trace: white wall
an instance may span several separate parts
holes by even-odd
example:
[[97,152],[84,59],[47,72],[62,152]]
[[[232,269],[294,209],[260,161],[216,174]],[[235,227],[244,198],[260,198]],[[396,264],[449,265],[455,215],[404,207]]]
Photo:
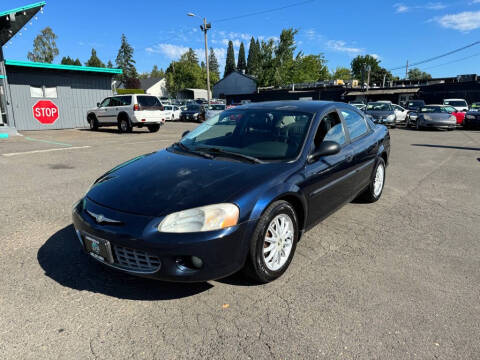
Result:
[[148,89],[146,91],[147,94],[153,95],[161,97],[162,96],[168,96],[168,93],[166,87],[166,79],[164,78]]

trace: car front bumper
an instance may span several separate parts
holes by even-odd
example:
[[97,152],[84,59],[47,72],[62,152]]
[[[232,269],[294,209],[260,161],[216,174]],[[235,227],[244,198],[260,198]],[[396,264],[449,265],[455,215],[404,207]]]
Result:
[[474,119],[465,117],[463,124],[464,127],[480,127],[480,114],[478,117],[477,115]]
[[[181,282],[193,282],[206,281],[221,278],[236,272],[243,267],[249,247],[249,240],[256,222],[246,222],[230,228],[216,231],[193,233],[159,233],[157,227],[161,219],[157,218],[124,213],[101,206],[88,199],[84,199],[74,208],[72,216],[74,226],[79,240],[84,251],[88,253],[86,246],[86,238],[108,241],[112,257],[110,262],[106,259],[90,254],[96,260],[108,266],[129,274],[161,280]],[[119,219],[120,224],[98,223],[88,212],[97,214],[101,214],[108,219]],[[192,256],[200,258],[203,264],[200,268],[195,267],[191,261]]]
[[454,121],[447,121],[449,122],[443,121],[434,121],[424,120],[420,120],[419,125],[419,126],[423,127],[440,128],[447,129],[451,129],[456,128],[456,120]]

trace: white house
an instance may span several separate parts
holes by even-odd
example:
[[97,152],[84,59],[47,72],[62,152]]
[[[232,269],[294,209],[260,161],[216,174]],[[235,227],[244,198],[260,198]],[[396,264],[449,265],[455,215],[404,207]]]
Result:
[[166,88],[166,78],[147,78],[143,79],[140,79],[140,88],[144,90],[146,94],[154,95],[160,97],[166,97],[168,96],[168,92]]

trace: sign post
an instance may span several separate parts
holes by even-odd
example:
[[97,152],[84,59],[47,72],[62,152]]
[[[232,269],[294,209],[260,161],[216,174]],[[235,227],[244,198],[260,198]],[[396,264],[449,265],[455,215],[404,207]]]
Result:
[[36,120],[42,124],[49,125],[53,124],[57,120],[59,116],[59,110],[56,104],[49,100],[39,100],[33,107],[33,116]]

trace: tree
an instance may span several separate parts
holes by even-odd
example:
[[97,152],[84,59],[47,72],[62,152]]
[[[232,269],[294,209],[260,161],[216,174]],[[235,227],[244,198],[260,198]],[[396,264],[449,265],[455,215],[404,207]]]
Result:
[[59,53],[56,43],[57,36],[50,27],[45,27],[40,33],[34,40],[32,52],[28,52],[27,57],[30,61],[37,62],[48,63],[52,63],[54,59]]
[[294,53],[296,48],[295,41],[295,36],[299,31],[292,28],[288,29],[283,29],[281,33],[280,38],[275,50],[275,68],[274,85],[280,85],[294,82],[293,81],[294,65]]
[[275,45],[273,40],[270,39],[267,41],[262,40],[259,44],[259,67],[258,80],[259,86],[265,87],[274,85],[275,69],[276,66],[274,56]]
[[245,55],[245,50],[243,42],[241,42],[239,49],[237,65],[237,70],[242,71],[246,71],[247,65]]
[[[213,48],[210,48],[209,57],[209,68],[211,81],[212,83],[216,83],[220,78],[220,73],[218,59],[217,61],[216,55]],[[212,81],[212,77],[216,79],[216,81]]]
[[233,43],[230,39],[228,46],[226,58],[226,62],[225,66],[224,77],[236,70],[235,61],[235,57]]
[[168,92],[172,95],[176,95],[179,90],[186,88],[197,88],[206,89],[206,71],[202,69],[198,63],[197,58],[194,51],[190,48],[187,52],[182,55],[178,61],[172,61],[167,69],[165,73],[166,79],[166,85]]
[[258,76],[260,65],[260,60],[259,55],[260,49],[258,44],[253,37],[251,37],[250,44],[247,61],[247,74]]
[[301,52],[296,56],[294,63],[293,69],[293,73],[291,76],[292,83],[314,82],[322,80],[325,80],[329,78],[329,73],[324,56],[322,54],[314,55],[308,55],[304,56]]
[[63,65],[70,65],[83,66],[78,58],[74,60],[68,56],[62,58],[61,63]]
[[121,41],[121,45],[116,58],[116,64],[118,68],[122,69],[122,73],[119,78],[122,82],[127,83],[127,79],[137,79],[138,75],[137,71],[135,67],[135,61],[133,57],[134,50],[128,42],[125,34],[122,34]]
[[163,69],[159,69],[157,65],[154,65],[150,74],[150,77],[155,78],[161,78],[165,77],[165,71],[164,73]]
[[387,70],[379,65],[380,61],[376,57],[369,55],[363,56],[359,55],[352,60],[351,65],[351,71],[354,78],[362,80],[365,82],[367,81],[368,67],[370,67],[370,83],[374,83],[378,85],[382,85],[384,78],[386,82],[393,80],[392,74]]
[[107,68],[113,68],[113,65],[110,59],[107,64]]
[[331,76],[332,80],[350,80],[352,77],[350,69],[349,69],[345,67],[338,67],[332,72]]
[[429,73],[421,71],[419,68],[413,68],[408,71],[408,79],[411,80],[427,80],[432,79],[432,77]]
[[91,56],[89,59],[85,64],[86,66],[91,67],[99,67],[104,68],[105,66],[105,65],[98,57],[95,49],[92,48],[91,52]]

